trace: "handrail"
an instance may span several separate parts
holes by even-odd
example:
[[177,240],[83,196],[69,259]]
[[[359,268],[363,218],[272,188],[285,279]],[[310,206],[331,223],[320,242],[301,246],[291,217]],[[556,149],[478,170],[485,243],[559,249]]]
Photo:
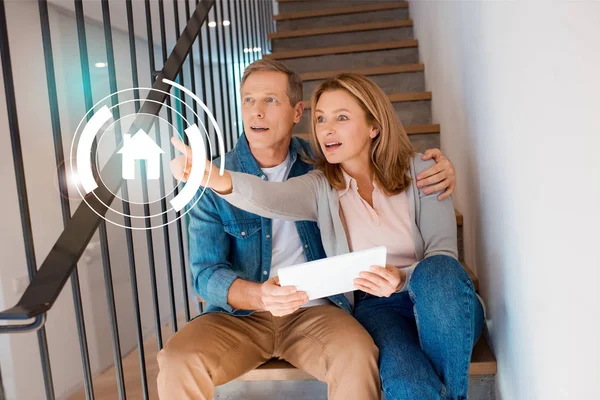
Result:
[[[0,325],[0,333],[22,332],[38,329],[45,323],[45,313],[51,308],[74,269],[77,263],[107,210],[107,205],[111,203],[123,181],[120,171],[121,167],[118,155],[115,151],[102,171],[104,182],[98,182],[99,186],[95,191],[96,197],[90,194],[86,198],[87,204],[81,203],[68,223],[16,305],[0,313],[0,320],[26,320],[36,318],[33,323],[26,325]],[[179,73],[187,56],[200,32],[203,23],[207,20],[209,12],[215,4],[215,0],[200,1],[164,65],[163,70],[157,75],[149,95],[136,116],[129,133],[134,134],[140,129],[148,132],[155,120],[152,116],[157,116],[172,86],[162,82],[164,78],[174,81]]]
[[37,331],[42,328],[45,323],[47,316],[45,312],[36,316],[33,322],[26,324],[19,324],[0,326],[0,334],[5,333],[24,333],[33,332]]

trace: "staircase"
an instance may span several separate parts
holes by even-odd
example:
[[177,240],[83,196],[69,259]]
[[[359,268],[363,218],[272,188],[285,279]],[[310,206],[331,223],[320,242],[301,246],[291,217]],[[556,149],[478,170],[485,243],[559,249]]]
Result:
[[[305,106],[310,107],[309,99],[312,92],[322,81],[340,72],[353,72],[366,75],[381,87],[389,97],[408,133],[414,147],[419,151],[434,147],[440,147],[440,125],[433,123],[431,113],[432,93],[425,90],[424,65],[419,63],[418,42],[413,36],[413,21],[409,18],[408,3],[395,1],[343,0],[278,0],[279,14],[274,17],[278,29],[269,36],[272,41],[272,53],[264,57],[278,59],[300,74],[304,82]],[[495,400],[496,360],[483,336],[474,348],[469,374],[470,378],[469,398],[475,400]],[[272,360],[240,377],[239,381],[263,381],[314,380],[312,376],[281,360]],[[140,376],[137,350],[124,357],[124,367],[128,372],[126,378],[127,392],[130,398],[141,398]],[[144,342],[148,374],[150,398],[156,398],[156,377],[158,370],[156,363],[157,344],[154,335]],[[117,398],[117,388],[114,382],[115,369],[113,366],[94,379],[99,393],[98,398]],[[463,215],[456,211],[459,259],[473,281],[476,291],[479,287],[478,279],[464,261],[463,234]],[[294,134],[309,140],[310,109],[307,109],[300,123],[295,126]],[[82,390],[68,398],[71,400],[85,399],[85,394]],[[163,326],[163,337],[166,342],[173,332]],[[179,314],[180,326],[184,324],[185,318]]]
[[[440,125],[432,122],[431,107],[432,93],[425,90],[424,65],[419,63],[418,43],[413,34],[413,22],[409,17],[408,3],[395,1],[352,1],[278,0],[279,14],[273,17],[277,25],[277,31],[269,35],[272,40],[272,53],[265,57],[279,60],[300,74],[304,82],[305,107],[311,105],[308,101],[313,90],[324,80],[341,72],[353,72],[366,75],[381,87],[388,96],[406,129],[413,146],[419,151],[434,147],[440,147]],[[483,336],[475,347],[470,368],[470,381],[469,398],[479,400],[495,399],[496,360]],[[243,380],[284,379],[314,379],[284,361],[272,361],[243,376]],[[463,233],[463,217],[456,211],[456,217],[458,232],[459,258],[478,290],[478,279],[464,262]],[[300,123],[295,126],[294,134],[309,140],[310,109],[307,109]]]

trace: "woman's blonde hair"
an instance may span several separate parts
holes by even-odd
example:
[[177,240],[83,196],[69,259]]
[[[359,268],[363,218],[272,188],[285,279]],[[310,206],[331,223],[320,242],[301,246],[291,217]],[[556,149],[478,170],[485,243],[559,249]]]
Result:
[[382,89],[369,79],[361,75],[348,73],[342,73],[328,79],[318,86],[311,97],[311,139],[316,159],[314,163],[316,168],[322,171],[333,188],[340,190],[346,186],[342,171],[341,165],[328,163],[319,144],[316,133],[316,119],[315,115],[316,105],[323,93],[330,91],[343,90],[355,98],[364,111],[367,122],[379,128],[379,134],[371,140],[370,157],[373,167],[374,174],[373,178],[378,187],[388,196],[403,192],[410,185],[411,180],[407,173],[410,167],[410,161],[415,152],[409,140],[406,132],[389,99]]

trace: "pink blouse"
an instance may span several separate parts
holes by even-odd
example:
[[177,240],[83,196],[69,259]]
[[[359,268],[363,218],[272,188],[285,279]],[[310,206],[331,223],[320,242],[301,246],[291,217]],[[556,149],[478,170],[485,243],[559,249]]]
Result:
[[356,180],[343,171],[346,184],[346,188],[338,191],[342,219],[345,223],[349,246],[351,251],[356,251],[383,245],[387,247],[387,263],[395,266],[404,267],[417,262],[412,234],[408,199],[406,191],[393,196],[387,196],[373,182],[374,188],[372,195],[373,208],[360,196]]

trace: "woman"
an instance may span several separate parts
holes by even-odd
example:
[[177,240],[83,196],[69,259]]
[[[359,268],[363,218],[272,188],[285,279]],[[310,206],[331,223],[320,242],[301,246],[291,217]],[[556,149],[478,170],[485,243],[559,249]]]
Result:
[[[426,195],[416,187],[416,175],[432,165],[415,153],[389,99],[377,85],[361,75],[342,74],[323,82],[312,95],[312,141],[317,155],[315,171],[280,183],[263,181],[257,177],[235,172],[211,176],[208,185],[230,203],[240,208],[268,218],[318,221],[326,254],[332,256],[381,245],[388,247],[387,266],[371,266],[371,272],[364,272],[355,280],[354,315],[369,332],[380,349],[379,366],[383,389],[387,399],[467,399],[468,373],[472,349],[480,335],[483,325],[483,309],[469,277],[457,260],[456,231],[454,212],[450,198],[438,202],[437,193]],[[211,165],[207,162],[205,182]]]

